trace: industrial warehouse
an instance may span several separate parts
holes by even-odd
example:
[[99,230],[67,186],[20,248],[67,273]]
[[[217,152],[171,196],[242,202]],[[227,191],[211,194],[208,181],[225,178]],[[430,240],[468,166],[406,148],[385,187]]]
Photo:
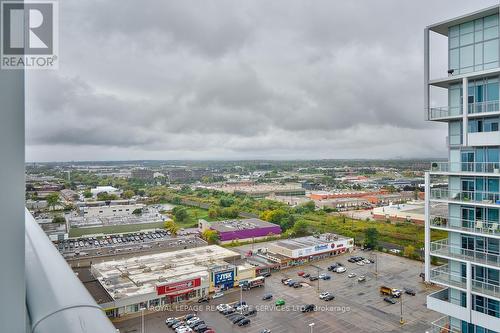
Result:
[[[169,304],[200,298],[210,293],[232,288],[255,277],[255,268],[247,263],[236,263],[240,258],[240,254],[218,246],[213,245],[177,251],[159,253],[99,263],[91,266],[91,272],[102,288],[88,288],[93,295],[95,299],[101,299],[100,305],[106,312],[109,317],[118,317],[140,311],[140,309]],[[95,294],[105,292],[104,296]]]
[[274,236],[280,236],[282,231],[279,225],[268,222],[255,218],[248,218],[250,219],[234,220],[228,220],[213,222],[207,222],[206,220],[200,219],[198,224],[200,233],[204,232],[206,230],[215,230],[219,235],[220,244],[226,244],[235,241],[254,241]]

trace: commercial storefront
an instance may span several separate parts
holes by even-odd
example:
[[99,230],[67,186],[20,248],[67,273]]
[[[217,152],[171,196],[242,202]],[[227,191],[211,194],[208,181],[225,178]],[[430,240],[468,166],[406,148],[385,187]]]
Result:
[[234,287],[235,275],[235,271],[236,270],[233,269],[225,271],[215,273],[214,271],[213,275],[214,287],[218,290],[225,290],[230,289]]
[[191,279],[183,281],[167,284],[161,284],[156,286],[157,295],[162,296],[164,295],[167,303],[175,303],[201,297],[209,293],[206,288],[202,288],[202,282],[200,276],[199,278]]

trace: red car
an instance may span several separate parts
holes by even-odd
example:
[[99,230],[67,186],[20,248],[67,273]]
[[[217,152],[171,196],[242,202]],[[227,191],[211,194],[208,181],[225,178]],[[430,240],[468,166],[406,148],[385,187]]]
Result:
[[299,276],[302,276],[306,273],[304,271],[300,271],[296,274]]

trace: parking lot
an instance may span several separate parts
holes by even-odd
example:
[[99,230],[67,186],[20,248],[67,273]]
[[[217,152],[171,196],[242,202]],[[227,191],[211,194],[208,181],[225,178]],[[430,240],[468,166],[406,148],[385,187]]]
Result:
[[[348,262],[349,255],[344,255],[275,273],[267,279],[264,287],[259,287],[242,293],[244,300],[257,310],[257,315],[249,317],[251,324],[245,327],[237,327],[215,309],[218,304],[240,301],[240,291],[234,291],[212,301],[207,305],[192,304],[179,305],[165,311],[152,312],[146,316],[145,324],[146,332],[174,332],[163,323],[167,317],[178,316],[188,313],[194,312],[217,332],[260,332],[267,328],[274,333],[297,332],[310,332],[310,324],[314,323],[313,332],[318,333],[347,332],[424,332],[430,328],[430,323],[439,318],[439,314],[427,309],[425,303],[426,295],[435,290],[424,285],[419,277],[422,267],[421,263],[400,257],[382,253],[371,254],[359,251],[355,254],[371,258],[377,263],[361,265]],[[378,290],[382,285],[397,289],[411,288],[416,292],[415,296],[403,294],[403,315],[404,325],[400,324],[401,299],[396,299],[396,304],[385,303]],[[123,321],[115,324],[122,332],[140,332],[140,317]],[[332,279],[326,280],[311,281],[296,274],[301,271],[316,276],[323,273],[328,274]],[[328,272],[327,267],[336,261],[341,263],[348,269],[343,273]],[[280,282],[286,277],[301,282],[302,287],[297,288],[288,287]],[[335,296],[334,300],[328,302],[319,299],[319,293],[329,291]],[[306,304],[315,304],[316,311],[302,314],[301,307]],[[264,301],[261,297],[268,292],[274,296],[272,300]],[[285,306],[275,306],[276,299],[284,299]],[[357,276],[366,275],[366,281],[358,283]],[[356,273],[357,277],[349,278],[348,273]]]
[[140,232],[116,235],[108,235],[101,237],[82,237],[74,239],[70,239],[60,242],[53,243],[59,251],[67,260],[85,257],[94,257],[132,253],[157,249],[166,249],[170,248],[174,249],[204,245],[207,243],[195,236],[185,236],[173,237],[163,230],[158,231]]

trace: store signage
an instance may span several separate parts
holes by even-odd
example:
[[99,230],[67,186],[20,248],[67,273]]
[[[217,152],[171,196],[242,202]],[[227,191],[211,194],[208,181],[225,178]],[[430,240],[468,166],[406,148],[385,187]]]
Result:
[[216,273],[214,276],[214,281],[215,285],[217,285],[228,282],[233,282],[234,280],[234,272],[232,271],[228,271],[226,272]]
[[324,250],[328,249],[328,244],[321,244],[323,245],[318,245],[314,247],[314,250],[317,251],[315,252]]
[[187,290],[192,288],[199,287],[201,284],[201,278],[197,278],[195,279],[189,280],[172,283],[163,285],[157,285],[156,290],[157,288],[157,294],[160,295],[168,294],[173,292]]

